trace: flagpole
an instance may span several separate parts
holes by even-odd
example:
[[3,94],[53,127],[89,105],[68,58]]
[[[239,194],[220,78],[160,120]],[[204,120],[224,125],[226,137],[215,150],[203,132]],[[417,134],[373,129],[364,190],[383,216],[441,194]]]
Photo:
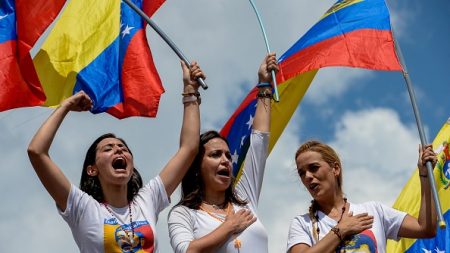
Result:
[[[190,62],[185,56],[182,52],[174,43],[146,14],[139,8],[133,3],[129,0],[122,0],[127,4],[149,24],[161,37],[172,49],[184,63],[188,66],[190,66]],[[203,89],[207,89],[208,87],[206,83],[204,82],[203,78],[198,78],[197,80],[200,84],[200,85]]]
[[[402,66],[402,72],[407,88],[412,106],[414,113],[417,125],[422,146],[425,146],[428,142],[424,133],[423,127],[418,107],[416,102],[414,90],[412,84],[403,56],[400,46],[394,38],[395,51],[396,51]],[[428,176],[431,188],[436,211],[437,211],[438,221],[439,227],[442,229],[446,227],[445,221],[443,217],[439,197],[436,186],[433,170],[432,163],[427,160],[426,165],[429,177]]]
[[[257,9],[253,1],[251,0],[249,0],[254,10],[258,20],[265,42],[266,45],[267,53],[271,53],[271,52],[266,34],[265,29],[262,22],[261,18]],[[279,96],[277,86],[275,71],[273,69],[271,72],[273,82],[274,92],[274,100],[277,102],[279,102]]]

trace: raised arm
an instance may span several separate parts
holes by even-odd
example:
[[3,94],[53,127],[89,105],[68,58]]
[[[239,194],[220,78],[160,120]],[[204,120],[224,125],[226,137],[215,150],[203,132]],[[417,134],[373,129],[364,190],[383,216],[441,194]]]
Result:
[[259,92],[258,90],[257,108],[255,113],[255,117],[253,123],[253,129],[263,132],[270,132],[271,103],[272,93],[272,86],[270,85],[272,81],[271,72],[273,70],[278,72],[278,67],[276,58],[275,53],[271,53],[266,56],[263,62],[262,62],[258,71],[258,79],[259,77],[258,86]]
[[421,198],[419,216],[416,218],[407,214],[400,228],[398,234],[399,237],[416,238],[427,238],[435,236],[436,232],[437,220],[436,211],[432,197],[431,188],[428,177],[433,177],[433,175],[429,175],[425,163],[431,160],[433,168],[436,165],[437,157],[433,150],[431,144],[424,147],[419,147],[419,154],[418,165],[421,188]]
[[198,88],[199,86],[196,80],[200,77],[205,78],[205,76],[196,62],[192,62],[190,70],[182,61],[183,79],[184,86],[183,97],[183,102],[184,108],[183,119],[180,137],[180,146],[177,152],[170,160],[160,173],[160,176],[169,197],[171,195],[183,178],[198,151],[199,146],[200,126],[199,106],[200,102],[200,96],[198,92]]
[[57,131],[62,122],[69,111],[88,111],[92,106],[92,101],[82,90],[76,94],[64,100],[58,108],[52,113],[35,134],[30,143],[27,150],[29,158],[34,169],[40,180],[46,189],[55,201],[57,205],[61,210],[65,210],[68,196],[70,189],[70,183],[61,170],[53,161],[50,157],[49,152],[50,147]]

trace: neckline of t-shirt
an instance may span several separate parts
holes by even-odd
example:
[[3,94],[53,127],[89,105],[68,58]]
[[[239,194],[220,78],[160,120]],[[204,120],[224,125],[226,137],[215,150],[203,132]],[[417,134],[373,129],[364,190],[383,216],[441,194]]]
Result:
[[[335,226],[337,223],[338,222],[327,215],[323,212],[319,210],[318,213],[319,218],[319,222],[323,222],[331,226]],[[349,205],[349,210],[345,212],[347,213],[354,210],[353,206],[354,206],[351,202],[347,202]]]

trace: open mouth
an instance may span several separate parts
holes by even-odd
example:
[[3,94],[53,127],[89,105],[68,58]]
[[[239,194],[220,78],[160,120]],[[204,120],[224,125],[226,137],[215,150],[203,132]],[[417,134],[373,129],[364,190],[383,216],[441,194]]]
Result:
[[116,170],[125,170],[127,166],[127,164],[126,160],[122,157],[118,157],[114,159],[112,163],[112,167]]
[[312,191],[316,191],[318,188],[318,184],[314,183],[312,183],[309,185],[309,189]]
[[221,170],[217,171],[217,175],[226,177],[230,177],[230,171],[231,173],[230,169],[226,168],[222,168],[224,169],[219,169]]

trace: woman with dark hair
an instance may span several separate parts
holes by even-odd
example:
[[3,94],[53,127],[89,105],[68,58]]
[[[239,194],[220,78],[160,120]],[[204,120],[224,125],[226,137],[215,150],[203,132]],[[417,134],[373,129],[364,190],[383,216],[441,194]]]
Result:
[[176,253],[195,252],[215,252],[222,253],[229,252],[252,253],[256,252],[261,253],[268,252],[267,234],[262,224],[257,218],[257,208],[268,150],[272,91],[270,83],[272,70],[279,71],[274,53],[265,58],[258,71],[259,78],[256,113],[253,122],[250,144],[240,180],[236,183],[232,173],[232,157],[226,140],[215,131],[208,131],[200,136],[200,142],[199,151],[194,161],[182,181],[182,194],[180,202],[171,210],[168,219],[169,233],[172,247]]
[[156,177],[143,186],[141,177],[134,166],[132,154],[125,141],[112,134],[106,134],[101,136],[94,141],[88,150],[85,159],[79,188],[72,184],[50,157],[49,149],[59,127],[67,114],[71,111],[88,111],[92,106],[92,101],[85,92],[81,91],[66,99],[60,105],[43,124],[33,138],[28,148],[28,154],[31,162],[41,182],[55,201],[61,215],[71,228],[73,236],[81,252],[157,252],[155,228],[158,214],[169,205],[169,197],[177,187],[193,160],[198,150],[200,122],[199,115],[199,108],[200,100],[197,79],[204,76],[198,65],[194,62],[190,69],[182,62],[184,88],[183,93],[184,114],[180,138],[180,146],[177,152]]
[[295,217],[290,226],[287,247],[287,253],[302,253],[361,252],[371,252],[384,253],[386,249],[386,239],[392,239],[396,240],[400,237],[415,238],[422,238],[433,237],[436,232],[436,213],[432,199],[427,170],[425,165],[426,161],[431,161],[434,167],[437,158],[430,145],[419,148],[418,166],[421,186],[421,205],[418,219],[412,216],[377,202],[367,202],[360,204],[349,203],[344,195],[342,188],[342,166],[339,157],[331,147],[318,141],[308,141],[300,146],[295,155],[298,173],[303,184],[312,196],[313,200],[308,213]]

